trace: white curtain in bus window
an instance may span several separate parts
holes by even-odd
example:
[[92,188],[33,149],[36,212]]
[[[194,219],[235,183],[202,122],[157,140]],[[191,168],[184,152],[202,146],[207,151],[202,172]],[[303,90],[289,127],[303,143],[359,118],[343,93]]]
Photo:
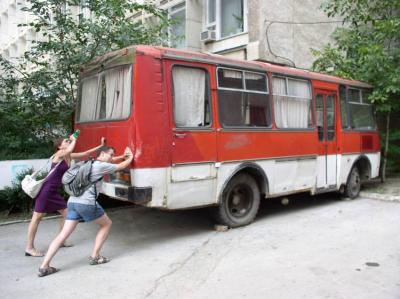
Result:
[[130,113],[131,83],[131,66],[125,66],[109,70],[105,72],[105,84],[106,100],[104,104],[106,105],[105,110],[105,119],[120,119],[127,118]]
[[95,76],[84,80],[82,83],[81,91],[80,108],[79,117],[79,121],[83,122],[87,121],[91,121],[96,119],[100,109],[92,109],[97,106],[96,104],[98,99],[98,95],[99,89],[98,90],[99,82],[99,77]]
[[206,92],[205,86],[206,80],[206,74],[204,70],[186,67],[174,67],[172,71],[173,78],[174,116],[176,127],[195,127],[204,126],[205,116]]
[[308,128],[311,124],[311,94],[310,85],[308,81],[292,79],[283,77],[273,77],[273,92],[275,116],[275,121],[278,128]]

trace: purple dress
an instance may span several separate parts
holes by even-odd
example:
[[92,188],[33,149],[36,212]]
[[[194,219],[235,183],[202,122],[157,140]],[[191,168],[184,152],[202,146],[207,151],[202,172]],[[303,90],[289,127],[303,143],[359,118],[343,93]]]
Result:
[[[36,198],[34,211],[40,213],[52,213],[67,208],[66,202],[63,198],[58,192],[58,191],[62,184],[61,181],[63,174],[67,171],[69,167],[67,163],[63,160],[51,174],[46,179],[39,193]],[[52,169],[59,163],[52,163],[51,168]]]

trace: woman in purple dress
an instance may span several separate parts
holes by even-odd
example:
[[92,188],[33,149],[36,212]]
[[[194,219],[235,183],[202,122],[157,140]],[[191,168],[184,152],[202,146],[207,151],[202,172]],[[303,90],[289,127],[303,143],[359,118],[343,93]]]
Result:
[[78,159],[89,155],[105,144],[105,139],[101,138],[101,144],[96,147],[80,153],[72,153],[76,143],[76,139],[72,134],[69,138],[56,140],[54,144],[56,151],[52,159],[51,172],[47,177],[39,193],[35,199],[35,206],[31,221],[28,230],[28,238],[25,251],[25,256],[43,257],[43,253],[35,249],[34,242],[39,224],[45,214],[57,212],[63,216],[60,222],[60,229],[62,228],[67,214],[67,206],[66,202],[58,192],[58,191],[62,184],[61,181],[63,175],[69,167],[72,159]]

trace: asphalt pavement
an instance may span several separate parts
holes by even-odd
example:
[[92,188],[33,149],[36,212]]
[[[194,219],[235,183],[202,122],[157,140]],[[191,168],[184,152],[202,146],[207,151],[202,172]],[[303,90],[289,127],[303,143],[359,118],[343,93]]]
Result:
[[[206,210],[168,212],[148,209],[123,207],[107,212],[113,221],[113,229],[102,253],[113,260],[109,264],[89,266],[87,258],[90,253],[97,227],[94,223],[80,224],[70,239],[76,245],[71,248],[62,248],[54,259],[53,265],[62,269],[57,274],[41,278],[36,276],[42,258],[24,257],[24,247],[28,223],[22,223],[0,226],[0,297],[5,298],[211,298],[393,298],[400,299],[400,203],[363,198],[349,201],[339,200],[336,194],[321,196],[298,195],[285,206],[277,202],[263,202],[256,221],[248,226],[223,232],[216,232]],[[45,250],[58,231],[58,219],[51,219],[41,222],[37,239],[37,248]]]

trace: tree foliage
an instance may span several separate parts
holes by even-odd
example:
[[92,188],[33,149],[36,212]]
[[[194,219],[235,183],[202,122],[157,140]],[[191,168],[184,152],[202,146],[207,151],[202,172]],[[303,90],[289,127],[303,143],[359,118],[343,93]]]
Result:
[[388,152],[389,140],[390,115],[400,111],[400,0],[328,0],[323,3],[322,8],[329,17],[341,17],[343,21],[343,27],[337,29],[333,35],[334,43],[326,45],[321,51],[313,50],[317,58],[312,66],[315,70],[329,73],[352,79],[368,82],[374,86],[374,91],[371,96],[371,100],[375,105],[378,112],[386,117],[385,148],[384,153]]
[[[84,9],[91,17],[78,17],[71,10],[83,1],[75,0],[28,0],[24,10],[34,17],[33,21],[19,26],[35,31],[40,37],[18,62],[11,62],[0,56],[0,121],[3,131],[0,135],[0,143],[4,145],[0,151],[0,158],[10,159],[48,156],[51,149],[49,140],[53,137],[65,134],[71,130],[73,108],[76,102],[79,71],[82,65],[105,53],[134,44],[164,44],[167,40],[167,28],[170,22],[166,14],[152,5],[132,3],[128,0],[86,0]],[[158,21],[148,25],[129,16],[136,12],[141,12]]]
[[399,100],[400,90],[400,0],[369,1],[361,0],[330,0],[324,3],[322,7],[329,17],[342,17],[344,26],[336,30],[333,36],[334,44],[329,44],[320,51],[313,51],[317,58],[313,66],[317,71],[323,71],[348,78],[370,82],[375,88],[373,95],[373,101],[380,112],[399,110],[400,106]]

